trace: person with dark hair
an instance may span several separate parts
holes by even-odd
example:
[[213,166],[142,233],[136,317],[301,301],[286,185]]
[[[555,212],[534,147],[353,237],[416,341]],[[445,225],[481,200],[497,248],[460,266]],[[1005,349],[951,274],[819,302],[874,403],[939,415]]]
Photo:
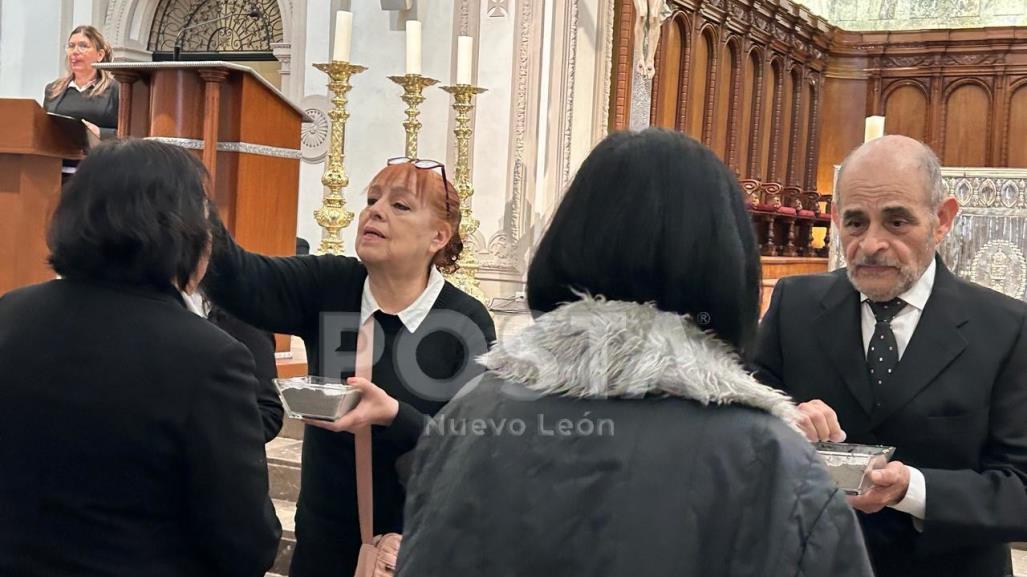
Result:
[[150,141],[128,140],[97,146],[63,190],[49,229],[50,260],[60,279],[11,291],[0,298],[0,461],[5,467],[0,479],[0,574],[24,577],[67,575],[152,576],[156,577],[261,576],[273,564],[281,529],[271,503],[262,432],[256,402],[253,360],[243,346],[210,323],[188,311],[179,291],[192,291],[202,279],[209,257],[211,233],[204,169],[195,156],[178,147]]
[[92,26],[82,25],[72,30],[65,47],[66,55],[66,73],[47,85],[44,94],[44,107],[48,112],[60,114],[82,120],[88,130],[97,138],[110,139],[116,134],[119,99],[119,86],[109,71],[99,71],[93,68],[93,64],[111,62],[113,55],[112,48],[99,30]]
[[[301,336],[305,343],[310,374],[345,379],[362,393],[360,403],[335,422],[308,421],[304,431],[302,479],[296,517],[296,544],[290,570],[291,577],[351,575],[356,567],[361,543],[357,511],[355,436],[364,439],[370,426],[373,472],[374,528],[376,533],[402,532],[405,492],[396,469],[397,460],[414,447],[427,421],[464,384],[482,371],[473,361],[496,339],[493,321],[482,304],[444,279],[440,271],[454,271],[461,250],[459,197],[438,162],[401,158],[393,160],[373,178],[367,190],[367,206],[360,212],[355,250],[360,260],[336,255],[269,257],[248,252],[237,245],[221,225],[216,231],[210,272],[204,283],[205,294],[218,306],[247,323],[264,330]],[[359,333],[372,327],[374,357],[370,380],[354,377]]]
[[397,576],[499,575],[620,576],[631,575],[868,577],[872,575],[856,519],[813,448],[795,429],[796,408],[785,395],[757,383],[740,363],[757,328],[759,255],[736,179],[709,149],[683,134],[653,129],[638,133],[615,133],[601,142],[581,165],[540,243],[529,268],[526,293],[537,323],[501,342],[485,357],[487,372],[441,411],[413,453],[413,472],[408,484],[407,524],[397,566]]

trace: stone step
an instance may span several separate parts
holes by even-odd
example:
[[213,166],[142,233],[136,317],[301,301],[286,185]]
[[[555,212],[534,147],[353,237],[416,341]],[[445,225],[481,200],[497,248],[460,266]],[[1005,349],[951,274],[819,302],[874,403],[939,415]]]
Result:
[[1012,556],[1013,564],[1013,573],[1014,577],[1027,577],[1027,543],[1013,544]]
[[279,575],[288,575],[288,571],[295,545],[295,503],[277,499],[272,499],[278,517],[282,526],[282,535],[276,559],[267,577],[275,577]]
[[284,438],[300,440],[303,440],[304,422],[298,419],[285,418],[283,421],[283,426],[277,438]]
[[266,444],[266,451],[270,484],[271,498],[295,503],[299,495],[300,483],[300,471],[302,447],[302,440],[279,437]]

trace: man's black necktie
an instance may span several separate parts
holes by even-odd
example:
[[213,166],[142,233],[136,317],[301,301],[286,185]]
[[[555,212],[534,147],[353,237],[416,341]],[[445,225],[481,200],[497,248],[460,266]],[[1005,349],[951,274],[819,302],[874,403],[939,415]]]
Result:
[[871,381],[871,387],[874,391],[876,399],[880,400],[883,387],[899,362],[899,354],[896,339],[890,323],[895,317],[906,305],[902,299],[896,298],[886,302],[867,301],[876,319],[875,329],[868,348],[866,360]]

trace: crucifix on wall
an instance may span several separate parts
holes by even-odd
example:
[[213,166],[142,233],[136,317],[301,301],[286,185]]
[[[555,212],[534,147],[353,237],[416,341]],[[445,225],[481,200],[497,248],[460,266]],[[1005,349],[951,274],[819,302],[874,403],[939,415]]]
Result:
[[662,11],[665,5],[665,0],[633,0],[635,9],[634,46],[634,59],[636,63],[636,71],[646,79],[652,79],[655,74],[655,56],[659,41],[661,32]]

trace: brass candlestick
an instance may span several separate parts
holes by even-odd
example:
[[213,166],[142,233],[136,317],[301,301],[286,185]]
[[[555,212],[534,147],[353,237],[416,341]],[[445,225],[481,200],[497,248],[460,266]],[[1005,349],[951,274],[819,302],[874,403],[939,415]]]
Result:
[[418,138],[422,125],[418,119],[420,111],[418,107],[425,99],[422,94],[424,88],[437,84],[437,80],[417,74],[407,74],[402,76],[388,76],[390,80],[403,87],[404,93],[401,98],[409,106],[406,110],[407,120],[402,124],[406,130],[406,146],[405,153],[407,157],[412,159],[417,158]]
[[333,106],[328,115],[331,121],[329,147],[327,151],[327,160],[321,182],[329,190],[324,193],[322,207],[314,212],[315,220],[323,230],[321,242],[315,254],[334,254],[339,255],[343,253],[343,243],[340,232],[352,222],[354,214],[345,208],[345,200],[341,191],[350,183],[344,167],[345,127],[349,114],[346,108],[351,76],[366,71],[365,67],[342,61],[333,61],[329,63],[315,63],[314,67],[326,73],[330,78],[328,88],[334,95],[331,100]]
[[[443,90],[453,95],[454,100],[453,107],[456,112],[457,126],[454,131],[457,143],[457,160],[455,186],[459,196],[461,205],[461,220],[460,233],[465,242],[478,230],[479,222],[472,216],[471,201],[474,192],[470,172],[470,141],[472,133],[470,126],[473,96],[486,92],[485,88],[464,84],[452,86],[442,86]],[[479,268],[476,257],[471,250],[463,250],[458,262],[459,269],[448,278],[456,286],[484,303],[485,297],[479,286],[477,274]]]

